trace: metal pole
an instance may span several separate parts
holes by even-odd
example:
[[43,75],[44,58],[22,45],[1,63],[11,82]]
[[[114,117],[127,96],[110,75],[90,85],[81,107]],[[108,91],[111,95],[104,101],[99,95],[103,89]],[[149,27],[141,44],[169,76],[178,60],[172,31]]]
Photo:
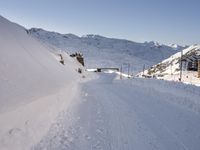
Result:
[[144,75],[145,67],[145,63],[143,66],[143,77]]
[[171,76],[172,78],[172,61],[170,64]]
[[200,78],[200,58],[198,61],[198,78]]
[[122,66],[121,64],[120,73],[120,79],[122,79]]
[[128,78],[131,78],[129,77],[130,71],[130,63],[128,63]]
[[183,51],[181,51],[180,66],[180,76],[179,80],[182,81],[182,61]]

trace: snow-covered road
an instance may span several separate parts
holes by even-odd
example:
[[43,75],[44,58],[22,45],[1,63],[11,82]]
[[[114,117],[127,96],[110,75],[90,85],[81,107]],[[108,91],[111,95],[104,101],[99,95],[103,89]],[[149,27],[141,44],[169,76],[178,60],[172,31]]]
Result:
[[[113,74],[100,74],[99,78],[85,83],[82,83],[81,98],[77,96],[77,99],[71,103],[71,107],[60,115],[52,126],[48,133],[38,144],[32,148],[36,150],[44,149],[53,150],[63,150],[67,149],[72,150],[95,150],[99,149],[106,150],[174,150],[200,150],[200,120],[199,105],[194,103],[199,100],[196,99],[199,95],[194,92],[188,97],[183,95],[188,92],[187,88],[177,89],[177,85],[173,84],[161,84],[151,81],[145,83],[143,79],[123,80],[113,80],[116,76]],[[170,85],[169,88],[163,86]],[[146,84],[150,84],[152,85],[144,86]],[[162,90],[161,86],[166,90]],[[197,87],[196,91],[200,91]]]

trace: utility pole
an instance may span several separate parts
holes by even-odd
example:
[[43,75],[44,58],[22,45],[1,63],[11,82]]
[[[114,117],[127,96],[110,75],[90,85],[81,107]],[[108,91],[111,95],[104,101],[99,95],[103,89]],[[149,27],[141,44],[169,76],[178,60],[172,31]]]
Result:
[[172,61],[170,64],[171,76],[172,78]]
[[130,75],[130,63],[128,63],[128,78],[130,78],[129,73]]
[[198,61],[198,78],[200,78],[200,58]]
[[172,62],[174,61],[171,61],[170,66],[171,76],[171,80],[173,76],[172,69],[172,64],[173,66]]
[[183,50],[181,52],[180,65],[180,76],[179,81],[182,81],[182,62]]
[[120,78],[122,81],[122,66],[121,64],[120,73]]
[[144,75],[145,67],[145,63],[143,66],[143,77]]
[[121,66],[121,74],[122,72],[122,66],[125,65],[125,73],[127,73],[126,70],[127,68],[128,73],[128,77],[129,79],[130,71],[130,63],[123,63]]

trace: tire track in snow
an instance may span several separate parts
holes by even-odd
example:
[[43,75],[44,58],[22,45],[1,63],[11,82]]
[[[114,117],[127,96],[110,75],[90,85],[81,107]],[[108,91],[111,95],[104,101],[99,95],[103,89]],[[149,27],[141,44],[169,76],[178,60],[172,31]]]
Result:
[[[167,101],[167,94],[137,85],[137,86],[132,85],[130,86],[125,82],[118,81],[114,82],[110,81],[113,77],[107,77],[103,75],[98,80],[94,80],[87,83],[83,83],[82,88],[82,95],[83,99],[77,99],[67,111],[60,115],[59,119],[53,126],[47,136],[33,149],[38,150],[43,149],[60,150],[64,149],[75,150],[79,149],[84,150],[123,150],[121,149],[130,150],[136,149],[145,150],[166,150],[170,149],[183,150],[198,150],[200,141],[199,126],[194,124],[200,124],[200,120],[198,115]],[[109,78],[109,82],[105,81]]]

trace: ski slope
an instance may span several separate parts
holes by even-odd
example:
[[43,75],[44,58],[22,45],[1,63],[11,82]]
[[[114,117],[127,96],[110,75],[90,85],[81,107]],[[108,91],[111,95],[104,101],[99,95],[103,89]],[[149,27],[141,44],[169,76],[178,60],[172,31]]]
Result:
[[88,82],[82,83],[80,96],[72,103],[70,108],[65,111],[58,117],[56,122],[52,125],[49,131],[38,144],[33,147],[34,150],[41,150],[45,149],[58,150],[66,149],[71,150],[78,150],[76,149],[86,150],[90,149],[95,150],[134,150],[132,149],[146,150],[199,150],[200,146],[200,105],[199,98],[200,88],[193,86],[187,86],[183,84],[156,80],[143,79],[121,80],[116,80],[118,77],[114,74],[108,74],[100,73],[97,78]]

